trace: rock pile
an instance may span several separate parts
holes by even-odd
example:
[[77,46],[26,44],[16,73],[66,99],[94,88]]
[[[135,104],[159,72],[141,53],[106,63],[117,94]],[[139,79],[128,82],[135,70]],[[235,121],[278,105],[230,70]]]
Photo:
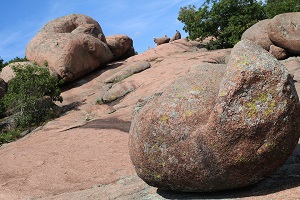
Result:
[[259,46],[248,40],[242,40],[233,48],[228,65],[212,65],[204,64],[197,70],[189,73],[173,83],[162,93],[141,101],[136,105],[130,132],[130,154],[137,173],[142,179],[150,185],[161,188],[182,191],[214,191],[242,187],[254,184],[275,172],[284,162],[292,152],[299,139],[300,118],[298,117],[300,109],[299,99],[291,76],[285,67],[278,62],[273,56]]
[[159,46],[159,45],[175,41],[176,40],[182,39],[181,38],[181,34],[177,29],[175,34],[171,39],[166,35],[163,37],[158,38],[154,38],[154,43],[157,45],[155,46]]
[[34,62],[41,66],[46,66],[48,67],[67,82],[69,82],[80,77],[105,64],[114,60],[127,58],[135,54],[132,44],[132,40],[127,36],[115,36],[107,40],[98,22],[87,16],[79,14],[72,14],[70,15],[58,18],[47,23],[28,44],[26,50],[26,57],[29,61]]
[[274,56],[278,59],[284,59],[290,56],[300,55],[300,12],[294,12],[292,13],[288,13],[280,14],[276,16],[272,19],[267,19],[259,22],[254,25],[244,32],[241,39],[248,39],[253,41],[261,46],[265,49],[269,51]]

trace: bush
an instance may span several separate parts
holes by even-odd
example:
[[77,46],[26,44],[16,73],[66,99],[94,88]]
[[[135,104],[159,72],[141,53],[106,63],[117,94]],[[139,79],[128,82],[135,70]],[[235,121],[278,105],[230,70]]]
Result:
[[291,12],[300,12],[300,1],[298,0],[267,0],[266,3],[266,13],[268,18],[272,18],[277,15],[279,14]]
[[0,133],[0,146],[5,143],[7,143],[17,140],[20,136],[20,131],[16,129],[12,129],[14,130],[9,130],[6,132],[2,131],[2,133]]
[[11,63],[18,62],[20,62],[29,61],[25,58],[27,57],[22,58],[16,57],[13,59],[9,61],[4,63],[4,61],[0,56],[0,71],[6,66],[10,64]]
[[266,18],[263,4],[254,0],[214,0],[212,1],[208,0],[197,10],[195,6],[190,6],[181,8],[179,13],[178,20],[184,23],[184,30],[189,34],[189,38],[193,40],[197,38],[204,39],[209,36],[213,36],[216,40],[211,42],[214,44],[209,44],[209,48],[214,49],[225,48],[229,48],[234,46],[240,39],[242,34],[251,26],[261,20]]
[[55,106],[54,102],[58,101],[62,102],[62,98],[60,95],[61,92],[58,83],[58,79],[50,74],[49,70],[46,68],[42,68],[36,65],[28,65],[23,67],[13,67],[13,70],[16,76],[8,83],[8,90],[2,100],[5,108],[8,113],[12,115],[15,127],[19,127],[23,128],[32,126],[33,125],[38,125],[43,122],[47,121],[55,116]]

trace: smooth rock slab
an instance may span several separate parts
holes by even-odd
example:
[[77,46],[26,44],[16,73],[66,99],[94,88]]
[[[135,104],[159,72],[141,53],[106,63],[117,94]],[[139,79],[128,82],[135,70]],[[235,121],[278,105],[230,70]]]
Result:
[[161,94],[140,101],[134,109],[134,116],[131,127],[129,144],[131,159],[135,167],[138,176],[151,186],[179,191],[196,191],[200,192],[213,191],[243,187],[257,183],[277,170],[291,154],[299,139],[299,113],[300,109],[298,97],[291,76],[284,66],[266,51],[259,46],[248,40],[242,40],[233,49],[227,68],[222,65],[201,65],[198,70],[191,72],[177,80],[172,84]]

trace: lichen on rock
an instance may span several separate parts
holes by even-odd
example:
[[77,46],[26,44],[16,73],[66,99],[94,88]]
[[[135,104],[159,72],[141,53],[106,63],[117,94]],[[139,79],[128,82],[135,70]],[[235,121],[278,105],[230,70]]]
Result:
[[242,40],[233,49],[227,67],[219,65],[204,64],[172,83],[161,95],[148,101],[136,111],[132,121],[129,146],[131,158],[137,173],[147,184],[160,188],[181,191],[196,191],[200,192],[213,191],[243,187],[254,184],[275,172],[284,162],[292,152],[298,142],[300,131],[300,118],[298,117],[300,110],[299,98],[295,89],[292,77],[284,66],[279,63],[273,56],[259,46],[248,40]]

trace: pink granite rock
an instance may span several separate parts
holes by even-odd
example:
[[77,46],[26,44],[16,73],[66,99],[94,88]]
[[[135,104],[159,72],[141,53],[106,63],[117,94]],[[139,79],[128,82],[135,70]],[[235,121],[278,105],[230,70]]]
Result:
[[84,15],[73,14],[64,17],[58,18],[46,24],[39,32],[29,43],[26,48],[26,58],[30,61],[42,66],[48,66],[51,70],[56,72],[58,76],[62,77],[67,82],[69,82],[80,77],[105,64],[112,60],[113,56],[106,43],[105,37],[100,26],[96,21],[89,17]]
[[242,40],[233,49],[227,68],[222,65],[210,65],[206,64],[199,66],[199,71],[191,72],[177,80],[166,89],[163,93],[141,101],[136,105],[130,132],[130,154],[137,173],[147,184],[160,188],[181,191],[213,191],[243,187],[257,183],[277,170],[291,154],[299,139],[300,118],[298,117],[300,109],[299,99],[291,76],[285,67],[266,51],[259,46],[248,40]]
[[163,36],[165,37],[155,38],[154,37],[154,41],[156,44],[158,46],[162,44],[169,43],[170,39],[168,36]]
[[300,23],[300,12],[291,12],[293,13],[288,13],[280,14],[274,17],[269,23],[268,35],[270,39],[275,45],[285,49],[287,51],[292,54],[300,55],[300,27],[299,29]]
[[282,60],[287,58],[287,54],[286,50],[280,47],[274,46],[276,45],[271,45],[270,48],[269,52],[277,59],[280,60]]
[[177,29],[175,35],[171,38],[170,42],[181,39],[181,34]]
[[263,48],[267,50],[269,50],[271,45],[273,44],[268,35],[268,25],[270,21],[270,19],[266,19],[258,22],[246,30],[243,34],[241,38],[243,41],[243,39],[247,39],[252,41],[259,45]]
[[113,54],[114,58],[114,60],[125,59],[135,55],[135,52],[133,46],[133,40],[129,37],[125,35],[120,34],[118,35],[114,35],[106,37],[107,43],[109,48]]

